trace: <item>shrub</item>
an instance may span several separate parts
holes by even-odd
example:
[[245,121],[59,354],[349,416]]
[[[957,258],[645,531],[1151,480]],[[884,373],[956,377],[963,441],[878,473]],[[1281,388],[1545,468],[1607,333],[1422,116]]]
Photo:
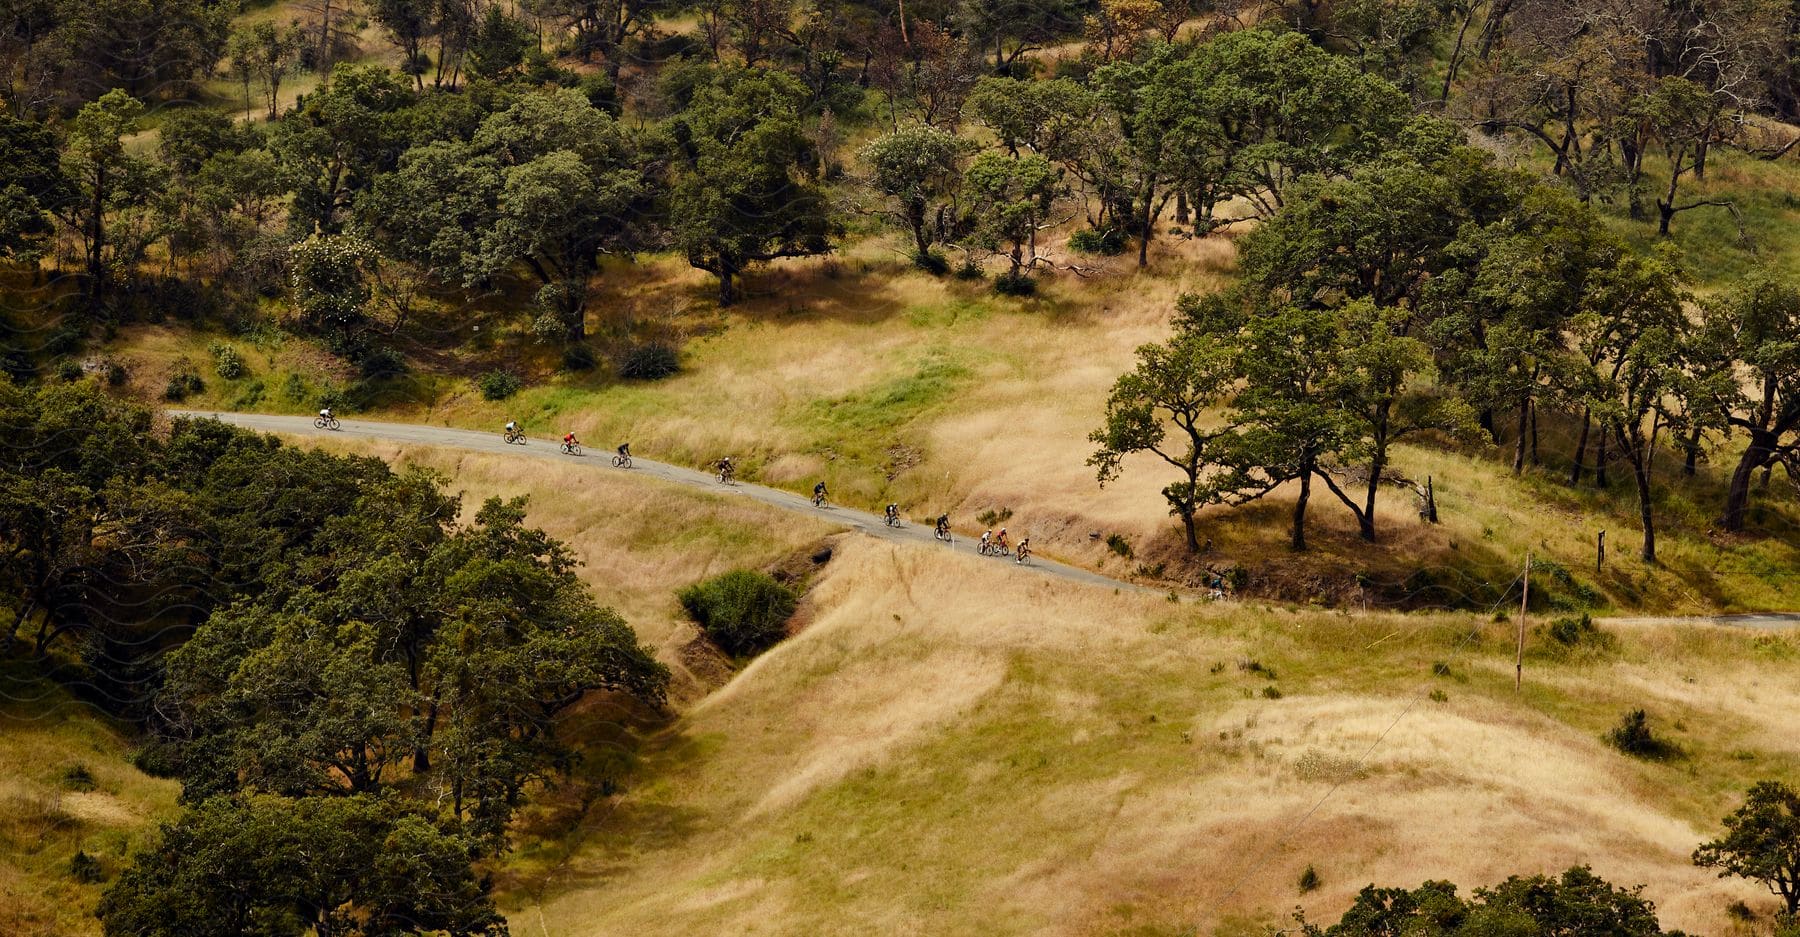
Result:
[[1128,245],[1128,240],[1124,232],[1115,228],[1110,228],[1103,231],[1089,228],[1076,231],[1069,239],[1070,249],[1083,253],[1113,256],[1123,254]]
[[1612,636],[1601,630],[1594,624],[1590,615],[1584,613],[1579,618],[1567,617],[1557,619],[1550,623],[1546,632],[1551,639],[1566,647],[1588,646],[1599,648],[1610,648],[1613,642]]
[[72,358],[63,360],[57,364],[57,374],[59,379],[65,382],[72,382],[79,381],[85,376],[85,372],[80,362]]
[[1435,676],[1444,677],[1451,676],[1452,672],[1450,665],[1444,661],[1435,661],[1432,666],[1432,671]]
[[227,380],[235,380],[244,376],[247,370],[244,360],[237,350],[232,345],[221,343],[213,343],[208,348],[215,361],[215,371],[220,378]]
[[1283,698],[1283,693],[1274,684],[1263,688],[1261,694],[1265,699],[1276,700]]
[[955,270],[955,275],[959,280],[974,281],[982,279],[985,274],[981,266],[972,258],[966,258]]
[[1133,558],[1133,552],[1128,540],[1120,534],[1115,533],[1107,535],[1106,544],[1110,551],[1123,558],[1128,559]]
[[748,656],[769,647],[783,636],[787,620],[791,617],[798,602],[794,592],[764,573],[746,570],[736,570],[685,588],[677,594],[685,610],[720,648],[735,656]]
[[311,395],[311,389],[307,381],[300,375],[296,373],[290,373],[284,380],[282,391],[284,397],[291,402],[298,402],[308,399]]
[[940,276],[950,271],[950,265],[948,259],[940,253],[928,250],[924,252],[914,252],[911,256],[911,261],[915,267],[931,274]]
[[76,763],[63,770],[61,777],[61,783],[66,789],[79,792],[88,792],[96,789],[97,783],[91,772],[84,764]]
[[79,848],[70,860],[69,873],[72,878],[81,883],[90,884],[101,882],[104,878],[104,870],[99,861]]
[[1303,871],[1298,880],[1298,888],[1301,893],[1308,893],[1320,888],[1321,880],[1313,865],[1309,864]]
[[520,378],[514,373],[504,370],[494,370],[482,374],[478,379],[478,385],[484,399],[491,401],[505,400],[517,393],[521,386]]
[[367,380],[383,380],[402,376],[406,371],[405,359],[393,349],[382,346],[365,349],[357,358],[361,375]]
[[1655,736],[1648,723],[1646,710],[1634,709],[1625,714],[1618,725],[1609,731],[1607,741],[1624,754],[1650,760],[1658,760],[1670,757],[1678,751],[1674,745]]
[[679,350],[670,342],[653,340],[631,346],[618,356],[615,365],[619,377],[630,380],[658,380],[677,374],[680,369]]
[[108,358],[101,361],[101,370],[108,385],[114,387],[122,386],[129,380],[129,371],[123,363],[115,359]]
[[1448,701],[1448,695],[1441,689],[1433,689],[1428,696],[1434,702],[1443,703]]
[[242,390],[232,404],[233,409],[244,410],[251,409],[259,405],[265,395],[266,387],[262,380],[252,380]]
[[188,360],[183,359],[177,362],[176,369],[164,390],[164,399],[173,402],[179,402],[194,394],[204,392],[205,388],[204,382]]
[[976,519],[982,526],[991,527],[1003,523],[1010,519],[1014,515],[1010,508],[1002,507],[997,510],[991,509],[979,513]]
[[1272,681],[1278,679],[1275,671],[1271,668],[1254,659],[1245,659],[1239,661],[1237,666],[1240,671],[1248,673],[1258,674]]
[[994,282],[994,291],[1001,295],[1022,297],[1034,295],[1037,289],[1036,280],[1028,274],[1008,272],[996,278]]
[[586,371],[591,370],[597,365],[597,358],[592,348],[584,344],[574,344],[564,349],[562,359],[564,368],[571,371]]

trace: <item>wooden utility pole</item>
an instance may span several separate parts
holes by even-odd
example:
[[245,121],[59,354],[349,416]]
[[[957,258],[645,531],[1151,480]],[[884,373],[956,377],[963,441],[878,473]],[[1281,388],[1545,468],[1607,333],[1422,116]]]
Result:
[[1606,531],[1603,529],[1598,532],[1597,543],[1596,574],[1602,573],[1605,556],[1605,541]]
[[1521,603],[1518,624],[1518,632],[1515,683],[1515,691],[1522,690],[1523,651],[1525,645],[1526,625],[1526,614],[1529,596],[1529,577],[1531,566],[1531,554],[1527,552],[1523,578]]

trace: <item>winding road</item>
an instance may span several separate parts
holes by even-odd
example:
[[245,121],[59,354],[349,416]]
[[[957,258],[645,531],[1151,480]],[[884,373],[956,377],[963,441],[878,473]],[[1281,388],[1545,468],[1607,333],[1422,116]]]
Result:
[[[466,450],[491,454],[575,463],[600,471],[630,473],[722,495],[743,497],[782,509],[837,523],[868,536],[892,542],[917,543],[977,556],[975,540],[959,534],[951,544],[938,543],[930,527],[903,520],[900,527],[889,527],[880,516],[835,504],[816,508],[807,497],[774,488],[743,482],[721,484],[713,474],[634,456],[631,470],[612,467],[610,450],[585,451],[580,457],[561,453],[559,440],[527,439],[524,445],[506,443],[498,433],[411,424],[344,419],[337,431],[317,428],[311,416],[290,416],[220,411],[168,410],[171,416],[210,418],[255,431],[296,436],[330,436]],[[1149,593],[1158,591],[1034,555],[1027,565],[1015,564],[1011,558],[991,558],[991,562],[1090,586]]]
[[[508,444],[496,433],[412,424],[343,419],[339,431],[315,428],[312,417],[216,411],[169,410],[170,415],[211,418],[256,431],[297,436],[339,436],[387,442],[440,447],[526,458],[572,462],[600,471],[628,471],[612,467],[610,450],[591,451],[577,457],[561,454],[557,440],[528,439],[524,445]],[[839,505],[813,506],[809,498],[779,489],[743,482],[721,485],[713,474],[634,456],[632,473],[721,495],[743,497],[787,511],[810,515],[882,540],[930,545],[976,556],[975,540],[960,534],[952,544],[936,543],[931,528],[905,520],[899,528],[887,526],[880,516]],[[1601,620],[1618,625],[1709,624],[1771,631],[1800,627],[1800,612],[1766,612],[1742,614],[1686,616],[1617,616]],[[1004,557],[990,561],[1084,585],[1146,593],[1166,591],[1120,580],[1034,555],[1029,565],[1021,567]]]

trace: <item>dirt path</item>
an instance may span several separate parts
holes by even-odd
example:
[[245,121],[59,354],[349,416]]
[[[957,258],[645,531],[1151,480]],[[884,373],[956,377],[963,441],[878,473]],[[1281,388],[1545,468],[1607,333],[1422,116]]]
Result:
[[[888,527],[880,516],[834,504],[815,508],[809,498],[781,490],[743,482],[720,484],[714,475],[635,456],[631,470],[612,467],[610,450],[585,450],[580,457],[562,454],[557,440],[529,439],[522,445],[508,444],[496,433],[409,424],[345,419],[336,432],[316,428],[311,417],[209,411],[169,410],[170,415],[212,418],[255,431],[301,436],[340,436],[388,442],[442,447],[533,459],[573,461],[597,471],[626,472],[725,496],[745,497],[777,508],[833,521],[863,534],[882,540],[923,544],[976,556],[976,540],[958,532],[951,544],[936,543],[931,528],[904,520],[899,528]],[[1143,592],[1157,591],[1034,555],[1028,565],[1020,566],[1008,558],[992,558],[1021,570],[1097,587]]]

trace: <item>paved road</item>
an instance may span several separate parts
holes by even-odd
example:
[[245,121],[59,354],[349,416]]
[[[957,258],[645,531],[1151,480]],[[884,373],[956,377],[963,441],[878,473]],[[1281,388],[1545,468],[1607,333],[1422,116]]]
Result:
[[[422,425],[345,419],[337,432],[315,428],[312,417],[209,411],[169,410],[170,415],[208,417],[256,431],[302,436],[338,436],[459,449],[508,456],[572,462],[600,471],[615,472],[627,471],[611,466],[611,450],[585,450],[580,457],[561,454],[559,440],[528,439],[524,445],[506,444],[500,434]],[[764,486],[741,482],[719,484],[715,475],[634,456],[633,474],[726,495],[745,497],[774,507],[838,523],[879,540],[925,544],[977,557],[975,540],[959,533],[952,544],[937,543],[930,528],[904,520],[899,528],[888,527],[880,516],[833,504],[817,509],[807,497]],[[1020,566],[1008,558],[991,558],[990,562],[1088,585],[1139,592],[1156,591],[1034,555],[1028,565]]]
[[1764,630],[1780,630],[1790,628],[1800,628],[1800,612],[1770,612],[1715,615],[1687,616],[1630,616],[1599,619],[1603,623],[1626,625],[1709,624]]

